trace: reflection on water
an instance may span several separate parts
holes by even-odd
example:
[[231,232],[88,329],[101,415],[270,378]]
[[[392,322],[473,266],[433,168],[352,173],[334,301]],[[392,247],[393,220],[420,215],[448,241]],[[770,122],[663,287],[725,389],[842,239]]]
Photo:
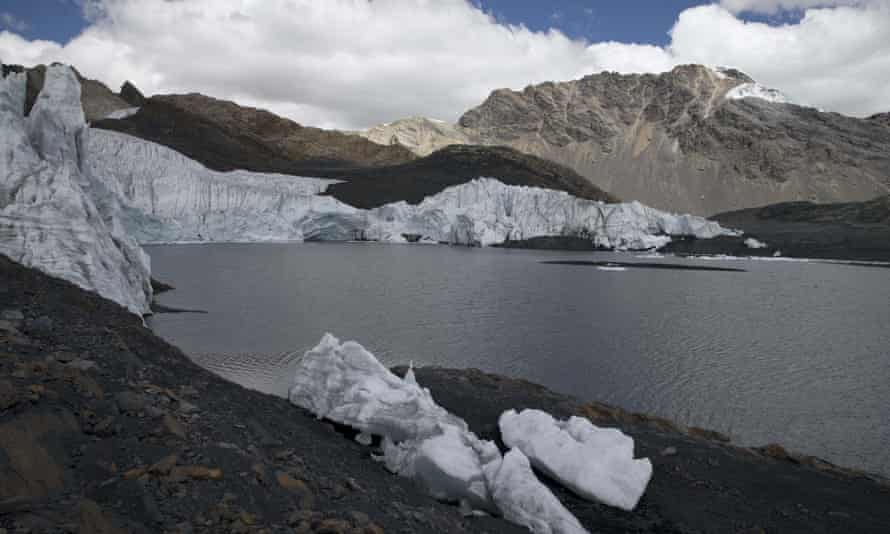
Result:
[[[156,330],[206,367],[245,386],[284,395],[289,384],[293,359],[316,344],[325,332],[362,343],[386,364],[408,363],[477,368],[539,382],[558,391],[729,433],[742,444],[780,443],[792,449],[868,470],[890,472],[890,410],[890,270],[822,263],[755,261],[695,261],[620,254],[344,244],[149,246],[155,276],[178,289],[158,297],[162,304],[176,308],[208,310],[208,314],[161,314],[151,320]],[[617,271],[582,265],[544,264],[551,261],[642,262],[736,268],[744,273],[633,268]]]

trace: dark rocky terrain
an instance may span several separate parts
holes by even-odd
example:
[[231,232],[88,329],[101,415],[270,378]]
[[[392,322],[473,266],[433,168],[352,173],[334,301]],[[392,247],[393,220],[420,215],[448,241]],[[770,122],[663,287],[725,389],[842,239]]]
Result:
[[598,188],[570,169],[558,164],[505,147],[484,147],[468,145],[452,145],[434,152],[428,156],[404,164],[367,169],[356,169],[341,173],[326,173],[328,177],[344,179],[346,183],[334,184],[328,188],[328,193],[348,204],[363,208],[370,208],[401,200],[417,204],[426,197],[440,192],[445,188],[467,182],[481,176],[495,178],[509,185],[534,186],[565,191],[578,197],[609,202],[616,201],[614,197]]
[[524,532],[496,518],[463,518],[457,507],[441,504],[423,495],[409,480],[393,476],[370,458],[369,450],[281,398],[272,397],[229,383],[191,363],[183,353],[153,335],[137,317],[116,305],[66,283],[0,258],[0,532],[107,534],[129,532],[283,533],[480,532]]
[[[389,475],[349,434],[281,400],[225,381],[191,363],[182,352],[153,335],[138,318],[104,299],[0,257],[0,528],[12,533],[225,532],[302,532],[353,533],[406,532],[523,532],[496,518],[462,517],[458,508],[432,501],[408,480]],[[618,426],[636,439],[638,454],[652,458],[656,473],[637,510],[631,513],[580,500],[554,484],[554,491],[592,532],[882,532],[890,522],[890,485],[879,477],[841,469],[817,459],[795,455],[775,445],[759,449],[733,447],[719,434],[599,404],[583,404],[533,384],[470,370],[418,369],[417,378],[443,406],[462,417],[484,438],[498,439],[497,418],[503,409],[537,407],[561,417],[579,413],[603,425]]]
[[[780,250],[783,256],[832,259],[890,261],[890,195],[863,202],[820,204],[805,202],[781,203],[764,207],[728,212],[712,217],[726,227],[738,228],[768,244],[769,249],[760,249],[759,253]],[[677,249],[673,251],[700,254],[716,253],[708,250],[721,245],[717,242],[709,243],[705,240],[684,243],[690,249],[683,251]]]

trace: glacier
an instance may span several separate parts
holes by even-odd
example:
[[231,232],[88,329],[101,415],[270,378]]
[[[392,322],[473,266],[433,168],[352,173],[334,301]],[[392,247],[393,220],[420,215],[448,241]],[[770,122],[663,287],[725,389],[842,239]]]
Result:
[[239,171],[224,173],[213,171],[168,148],[123,134],[96,130],[88,137],[88,163],[95,175],[108,178],[108,188],[117,190],[128,212],[128,229],[142,243],[221,241],[338,241],[358,239],[391,242],[406,242],[405,234],[421,235],[423,241],[482,246],[546,235],[586,236],[603,248],[643,250],[662,247],[674,236],[715,237],[733,232],[701,217],[664,213],[636,202],[609,204],[577,198],[564,192],[534,187],[509,186],[487,177],[449,188],[414,205],[399,202],[368,210],[357,209],[321,193],[335,181]]
[[11,73],[0,80],[0,253],[22,264],[67,280],[116,302],[136,314],[148,313],[151,294],[149,258],[128,233],[118,216],[122,207],[115,197],[103,194],[103,184],[83,166],[84,148],[91,132],[86,124],[80,101],[81,87],[72,70],[64,66],[52,66],[47,69],[45,83],[30,114],[24,115],[26,74]]

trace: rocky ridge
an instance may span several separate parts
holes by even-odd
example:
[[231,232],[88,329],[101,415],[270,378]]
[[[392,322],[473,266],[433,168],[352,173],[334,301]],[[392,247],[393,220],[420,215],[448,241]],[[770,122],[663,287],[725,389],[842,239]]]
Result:
[[881,116],[859,119],[781,102],[781,97],[737,98],[746,94],[769,95],[778,94],[754,84],[750,77],[732,69],[715,70],[699,65],[684,65],[663,74],[624,75],[606,72],[567,82],[538,84],[519,91],[497,89],[479,106],[466,112],[449,134],[436,139],[426,137],[421,144],[399,130],[373,129],[369,132],[385,132],[414,150],[425,150],[458,142],[507,146],[568,166],[601,188],[623,198],[634,199],[659,208],[705,215],[788,200],[827,202],[866,200],[890,191],[890,135]]
[[393,164],[410,161],[416,157],[411,152],[401,146],[385,147],[355,136],[304,126],[261,109],[246,107],[227,101],[193,93],[184,95],[163,95],[150,97],[144,101],[139,112],[121,120],[105,120],[94,123],[95,127],[125,133],[167,146],[192,158],[217,171],[244,170],[304,175],[314,169],[323,170]]

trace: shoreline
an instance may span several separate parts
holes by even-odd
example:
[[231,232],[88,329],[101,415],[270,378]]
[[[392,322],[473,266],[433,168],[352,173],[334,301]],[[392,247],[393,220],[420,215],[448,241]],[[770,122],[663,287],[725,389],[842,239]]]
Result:
[[[370,450],[346,438],[335,426],[315,418],[280,398],[245,389],[205,370],[143,326],[137,317],[116,305],[67,283],[0,258],[0,308],[22,312],[0,327],[0,451],[0,528],[72,525],[91,532],[195,532],[284,532],[328,528],[333,532],[429,531],[458,532],[523,532],[497,517],[462,517],[458,508],[426,497],[408,480],[391,475],[369,458]],[[497,439],[497,417],[504,408],[538,407],[558,417],[583,414],[599,425],[616,426],[636,439],[638,456],[649,456],[655,464],[655,476],[638,509],[630,513],[579,500],[551,483],[560,500],[592,531],[729,532],[757,529],[786,532],[871,531],[890,523],[890,482],[880,476],[842,468],[774,446],[751,449],[726,443],[718,432],[685,428],[658,417],[635,414],[600,403],[583,403],[532,383],[467,369],[419,368],[417,378],[443,407],[465,419],[482,438]]]

